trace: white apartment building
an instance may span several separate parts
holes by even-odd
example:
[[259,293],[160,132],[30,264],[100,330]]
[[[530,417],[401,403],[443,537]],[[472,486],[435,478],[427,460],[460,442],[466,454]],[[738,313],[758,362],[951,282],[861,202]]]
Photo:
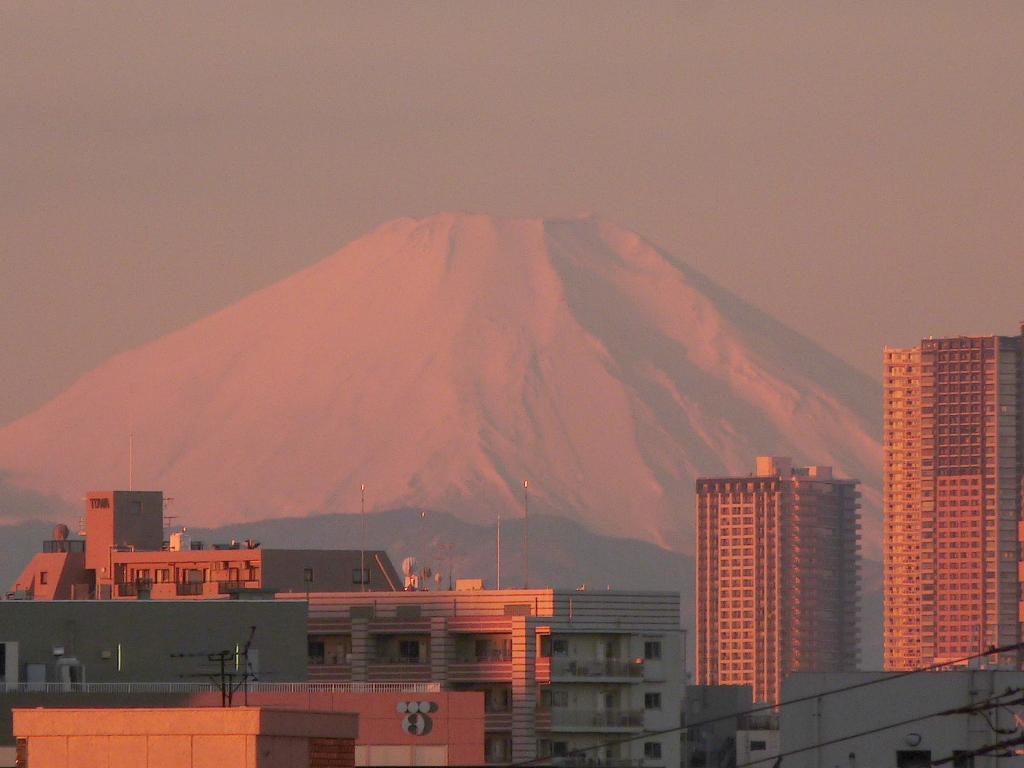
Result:
[[[539,760],[553,765],[676,766],[680,764],[679,734],[653,735],[678,726],[685,675],[685,646],[678,593],[527,589],[340,593],[309,594],[309,681],[340,682],[437,682],[448,690],[477,690],[485,692],[486,760],[492,764]],[[278,594],[279,599],[305,599],[305,594]]]

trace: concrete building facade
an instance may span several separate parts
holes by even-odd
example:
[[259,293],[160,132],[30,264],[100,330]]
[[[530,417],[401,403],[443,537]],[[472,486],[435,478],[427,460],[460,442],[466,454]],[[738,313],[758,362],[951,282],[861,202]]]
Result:
[[478,691],[484,694],[486,738],[485,762],[495,764],[539,760],[569,763],[578,759],[600,765],[676,766],[680,760],[678,734],[644,737],[644,732],[678,728],[685,663],[678,594],[538,589],[378,593],[314,593],[310,596],[309,681],[386,683],[433,681],[450,691]]
[[358,729],[358,716],[354,713],[308,710],[301,711],[266,707],[239,707],[235,708],[115,709],[17,709],[13,716],[19,765],[28,768],[208,768],[347,768],[355,765],[355,740]]
[[86,494],[86,540],[66,539],[66,531],[55,530],[61,537],[43,543],[43,551],[32,559],[10,590],[9,597],[25,599],[151,598],[155,599],[224,598],[253,592],[362,591],[402,590],[402,581],[386,553],[379,550],[293,550],[263,549],[258,542],[248,541],[208,545],[180,532],[163,539],[163,494],[158,491],[99,491]]
[[858,655],[857,618],[859,571],[859,481],[834,478],[830,467],[793,468],[789,457],[758,457],[756,476],[697,479],[696,487],[697,563],[696,593],[697,635],[696,683],[703,685],[751,685],[755,700],[778,703],[782,679],[796,670],[856,670]]
[[[885,350],[884,490],[885,555],[885,669],[906,670],[955,660],[988,648],[1020,642],[1021,592],[1021,501],[1024,370],[1021,337],[968,336],[924,339],[916,348]],[[990,659],[995,665],[1020,667],[1018,653]]]
[[[1024,673],[1000,670],[925,672],[899,677],[882,672],[828,673],[794,673],[783,684],[783,699],[798,702],[779,709],[782,764],[788,768],[878,767],[925,768],[941,761],[952,768],[1022,768],[1024,756],[1015,753],[1021,745],[999,748],[1000,742],[1024,736],[1020,721],[1021,691],[1024,687]],[[987,755],[981,751],[996,745]]]
[[252,637],[250,661],[258,678],[265,681],[300,681],[306,679],[306,606],[300,602],[267,600],[195,601],[112,601],[0,601],[0,690],[19,684],[103,682],[161,682],[194,679],[187,677],[208,670],[207,654],[240,648]]

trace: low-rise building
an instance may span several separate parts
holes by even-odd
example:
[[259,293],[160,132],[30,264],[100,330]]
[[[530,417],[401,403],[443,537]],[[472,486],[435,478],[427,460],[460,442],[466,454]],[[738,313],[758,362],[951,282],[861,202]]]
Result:
[[306,607],[304,602],[264,600],[197,601],[117,601],[0,601],[0,692],[23,685],[61,684],[68,686],[86,681],[115,683],[182,681],[209,670],[208,654],[230,650],[232,670],[237,669],[242,649],[250,639],[249,662],[252,672],[262,681],[301,681],[306,679]]
[[680,762],[678,734],[644,736],[678,727],[685,662],[678,593],[526,589],[382,593],[311,593],[309,600],[309,677],[310,681],[388,683],[435,681],[447,690],[484,692],[487,762],[496,764],[536,760],[568,764],[578,760],[607,765],[676,766]]
[[[275,597],[269,601],[229,601],[241,604],[277,604],[309,607],[300,649],[293,659],[304,668],[290,679],[334,685],[395,686],[435,686],[438,691],[482,694],[486,749],[480,760],[495,764],[541,759],[556,764],[676,766],[680,759],[678,733],[656,734],[678,728],[686,659],[678,593],[552,590],[484,590],[400,591],[399,579],[385,552],[267,551],[250,541],[207,550],[179,535],[162,543],[162,495],[157,492],[100,492],[87,494],[87,542],[73,542],[61,531],[30,564],[15,586],[15,596],[35,599],[0,601],[0,606],[38,604],[63,596],[100,598],[69,602],[84,606],[226,603],[222,600],[169,600],[175,598]],[[76,681],[73,663],[50,671],[47,678]],[[197,616],[186,625],[201,634],[209,621]],[[94,680],[90,662],[83,664],[82,679]],[[261,645],[256,651],[263,673],[265,651]],[[114,657],[110,639],[103,662]],[[97,607],[96,622],[110,623]],[[125,663],[127,649],[120,647],[117,658]],[[157,665],[154,675],[172,674]]]
[[923,672],[900,676],[886,672],[794,673],[783,683],[783,700],[796,702],[779,708],[782,764],[787,768],[858,767],[894,766],[898,768],[922,768],[943,761],[954,768],[1007,768],[1024,765],[1024,756],[1018,755],[1021,743],[1000,747],[1001,742],[1023,738],[1024,671],[978,670]]
[[306,600],[53,600],[49,601],[0,601],[0,768],[10,768],[16,759],[12,710],[41,708],[118,710],[159,709],[167,712],[192,707],[218,708],[228,699],[232,704],[339,712],[359,712],[363,720],[355,746],[357,765],[424,764],[478,764],[484,762],[484,693],[443,690],[439,683],[331,684],[305,682],[309,663]]
[[57,599],[122,598],[176,599],[181,598],[224,598],[249,593],[328,591],[394,591],[402,589],[402,581],[386,553],[380,550],[302,550],[264,549],[253,540],[209,544],[192,539],[187,532],[174,533],[164,540],[162,491],[99,491],[86,494],[85,539],[69,539],[66,526],[56,526],[53,539],[43,543],[43,551],[35,555],[11,588],[8,598],[47,600]]
[[95,768],[122,768],[129,765],[155,768],[342,768],[355,765],[355,741],[359,719],[355,713],[258,707],[229,708],[87,709],[17,709],[13,716],[19,766],[35,768],[68,768],[72,766],[91,766]]

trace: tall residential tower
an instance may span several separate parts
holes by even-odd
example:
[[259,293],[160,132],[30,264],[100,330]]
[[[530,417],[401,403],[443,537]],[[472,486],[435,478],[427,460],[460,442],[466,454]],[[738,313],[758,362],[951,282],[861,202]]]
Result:
[[752,685],[755,699],[777,704],[782,680],[792,671],[855,671],[858,650],[856,622],[859,568],[858,481],[833,479],[831,467],[792,468],[789,457],[757,457],[757,476],[697,479],[697,684]]
[[[1019,415],[1023,392],[1022,337],[967,336],[926,339],[911,349],[885,349],[884,494],[885,540],[885,668],[901,671],[954,660],[994,646],[1006,646],[1020,641],[1020,544],[1022,455],[1020,450],[1023,420]],[[1019,658],[1013,653],[989,660],[1000,666],[1018,666]]]

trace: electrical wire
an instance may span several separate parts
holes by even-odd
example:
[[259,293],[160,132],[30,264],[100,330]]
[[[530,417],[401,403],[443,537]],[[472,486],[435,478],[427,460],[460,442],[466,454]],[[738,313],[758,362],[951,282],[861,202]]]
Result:
[[[1012,747],[1024,745],[1024,735],[1020,735],[1000,742],[971,750],[964,750],[945,758],[929,762],[929,766],[938,766],[968,757],[973,757],[986,755]],[[1016,756],[1014,755],[996,755],[996,757],[1009,756]]]
[[1004,697],[1021,694],[1022,689],[1009,689],[982,701],[959,707],[943,710],[897,722],[887,724],[856,733],[819,742],[809,745],[738,765],[734,768],[750,768],[769,759],[781,760],[783,758],[869,735],[933,718],[964,714],[975,714],[995,708],[1016,704],[1024,704],[1024,697],[1005,702],[1001,701]]
[[[901,672],[889,673],[880,673],[884,676],[838,688],[789,700],[775,705],[768,704],[684,725],[656,731],[646,731],[639,734],[591,746],[578,748],[573,751],[584,752],[603,749],[643,739],[666,735],[718,722],[779,709],[783,707],[886,682],[897,680],[913,675],[959,665],[975,659],[1024,649],[1024,642],[1000,647],[991,647],[985,651],[952,660]],[[551,761],[551,757],[545,757],[511,763],[509,768],[521,768]]]

